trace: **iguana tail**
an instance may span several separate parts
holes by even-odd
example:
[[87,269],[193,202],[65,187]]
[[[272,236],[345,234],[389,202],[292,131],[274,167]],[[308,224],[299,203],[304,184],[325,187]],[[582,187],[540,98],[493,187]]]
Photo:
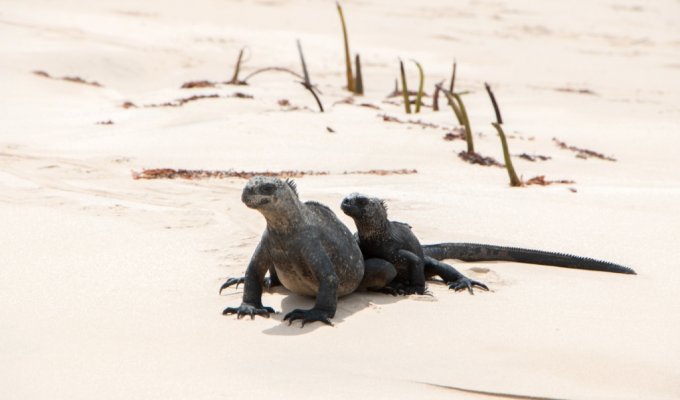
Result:
[[471,243],[438,243],[440,244],[426,245],[422,246],[425,255],[438,260],[449,259],[458,259],[464,261],[508,261],[580,269],[629,274],[637,274],[634,270],[620,265],[604,261],[571,255],[536,250]]

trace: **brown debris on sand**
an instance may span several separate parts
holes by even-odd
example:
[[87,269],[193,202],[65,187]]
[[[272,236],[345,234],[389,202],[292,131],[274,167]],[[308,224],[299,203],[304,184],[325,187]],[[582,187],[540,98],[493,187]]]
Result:
[[553,158],[549,156],[537,155],[531,155],[526,153],[522,153],[517,156],[518,157],[532,162],[541,161],[546,161],[551,159]]
[[401,175],[418,174],[417,170],[413,169],[399,169],[393,170],[375,169],[364,171],[346,171],[342,173],[345,175],[377,175],[381,176],[390,175]]
[[205,80],[202,80],[198,81],[192,81],[186,82],[180,87],[183,89],[206,88],[214,88],[218,86],[219,84],[218,82],[214,82]]
[[392,122],[402,124],[409,124],[419,126],[422,128],[445,129],[451,129],[436,124],[427,122],[420,120],[402,120],[396,117],[385,114],[379,114],[378,117],[382,118],[386,122]]
[[475,152],[461,151],[458,155],[461,159],[467,162],[472,164],[476,164],[484,166],[493,166],[503,168],[505,167],[504,164],[499,163],[498,161],[491,157],[485,157]]
[[184,98],[177,99],[171,102],[159,103],[145,104],[144,107],[180,107],[187,103],[203,99],[217,98],[221,97],[217,94],[211,94],[207,95],[196,95]]
[[581,88],[582,89],[577,89],[565,87],[554,88],[555,91],[566,93],[584,94],[587,95],[597,95],[595,92],[589,89]]
[[54,77],[44,71],[38,70],[32,72],[33,74],[50,79],[57,80],[61,80],[69,82],[83,84],[91,86],[99,87],[103,87],[101,84],[95,81],[88,81],[81,78],[82,77],[74,76]]
[[618,161],[614,158],[603,154],[595,151],[568,145],[566,143],[559,140],[553,137],[553,142],[555,142],[558,147],[562,149],[572,151],[577,153],[576,157],[581,159],[596,158],[614,162]]
[[192,170],[164,168],[156,169],[145,169],[140,172],[132,171],[132,178],[136,180],[141,179],[189,179],[187,180],[214,178],[222,179],[227,178],[236,178],[249,179],[255,176],[263,176],[285,178],[295,178],[307,175],[328,175],[328,172],[318,171],[299,171],[293,170],[273,172],[271,171],[256,171],[214,170]]
[[460,127],[456,127],[458,128],[454,128],[451,132],[447,132],[443,137],[443,140],[447,141],[451,141],[458,140],[466,141],[466,137],[464,128]]
[[522,183],[526,185],[535,185],[546,186],[554,184],[573,184],[576,182],[572,180],[547,180],[544,175],[534,177]]
[[[327,171],[312,171],[288,170],[275,172],[273,171],[246,171],[224,170],[194,170],[163,168],[155,169],[143,169],[141,172],[131,171],[132,178],[135,180],[144,179],[185,179],[190,180],[216,178],[218,179],[233,178],[249,179],[255,176],[263,176],[283,178],[299,178],[305,176],[321,176],[331,174]],[[414,169],[401,169],[391,170],[375,169],[364,171],[346,171],[342,173],[344,175],[365,174],[385,176],[386,175],[395,175],[414,174],[418,171]]]

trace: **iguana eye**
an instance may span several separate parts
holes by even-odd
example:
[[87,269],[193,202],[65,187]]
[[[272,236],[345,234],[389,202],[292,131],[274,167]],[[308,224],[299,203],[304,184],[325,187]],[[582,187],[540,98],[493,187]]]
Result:
[[276,186],[274,184],[268,183],[266,183],[262,185],[261,184],[259,192],[264,195],[269,195],[273,194],[276,190]]
[[364,197],[358,197],[357,200],[357,204],[362,207],[367,206],[369,202],[368,198]]

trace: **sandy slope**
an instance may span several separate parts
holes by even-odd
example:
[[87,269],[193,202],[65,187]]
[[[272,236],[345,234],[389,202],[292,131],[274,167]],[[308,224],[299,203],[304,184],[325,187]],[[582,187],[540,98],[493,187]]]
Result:
[[[680,120],[680,5],[677,1],[637,2],[430,1],[425,4],[374,0],[345,2],[353,51],[362,53],[368,92],[362,101],[382,109],[335,103],[345,98],[339,26],[332,1],[197,1],[177,6],[158,1],[47,2],[6,0],[0,8],[0,86],[0,247],[3,267],[0,271],[0,392],[3,399],[415,398],[479,398],[493,393],[556,398],[680,398],[680,273],[678,269],[680,229],[680,171],[677,167]],[[132,181],[130,171],[156,167],[253,170],[318,170],[332,174],[298,179],[301,197],[325,202],[338,212],[341,198],[354,190],[387,198],[394,219],[408,221],[424,242],[476,241],[564,251],[611,260],[637,269],[636,277],[503,263],[458,266],[488,284],[493,293],[453,294],[440,284],[430,284],[434,297],[402,298],[360,293],[340,300],[335,326],[289,327],[281,323],[282,315],[247,322],[219,315],[223,307],[240,304],[241,290],[216,291],[227,276],[241,275],[265,225],[261,216],[240,204],[241,179]],[[503,170],[466,165],[455,156],[465,144],[441,140],[445,130],[383,122],[380,113],[452,127],[450,111],[407,117],[398,106],[383,103],[397,73],[397,57],[418,59],[426,69],[428,87],[448,77],[453,56],[459,61],[459,88],[474,91],[466,97],[480,152],[501,159],[500,146],[489,123],[493,115],[481,83],[490,81],[501,103],[513,153],[544,154],[553,158],[540,164],[514,159],[521,175],[576,180],[576,185],[510,189]],[[294,39],[302,39],[312,77],[322,91],[327,113],[316,113],[312,98],[286,75],[264,73],[247,86],[188,90],[178,89],[186,80],[227,80],[239,48],[249,46],[246,73],[267,65],[299,68]],[[125,100],[141,105],[214,92],[224,97],[197,101],[175,108],[121,108]],[[618,161],[582,160],[554,145],[552,137],[616,157]],[[264,296],[264,303],[284,312],[312,302],[281,290]],[[415,168],[419,174],[400,176],[342,175],[342,171]],[[51,79],[30,73],[36,70],[100,82],[101,88]],[[276,103],[285,98],[300,110],[286,111]],[[555,90],[562,88],[593,91],[590,95]],[[253,95],[253,99],[226,98],[237,92]],[[417,72],[408,64],[412,86]]]

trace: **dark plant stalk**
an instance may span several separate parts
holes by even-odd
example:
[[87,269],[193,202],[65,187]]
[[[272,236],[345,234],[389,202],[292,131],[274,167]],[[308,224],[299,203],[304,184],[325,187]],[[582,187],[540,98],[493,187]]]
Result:
[[239,53],[236,64],[235,66],[233,75],[230,81],[226,82],[229,84],[239,84],[242,82],[238,80],[238,76],[240,71],[241,64],[244,51],[244,48],[242,48]]
[[466,137],[467,143],[468,153],[473,153],[474,151],[473,134],[471,129],[470,124],[469,118],[464,104],[460,95],[455,93],[451,93],[451,94],[457,102],[459,107],[466,133]]
[[355,89],[354,93],[358,95],[363,95],[364,93],[363,80],[362,74],[361,63],[359,54],[356,54],[355,59],[355,68],[356,74],[355,85]]
[[453,93],[454,92],[455,80],[456,76],[457,64],[455,60],[454,61],[452,70],[452,74],[449,87],[449,92]]
[[405,110],[407,114],[411,114],[411,110],[409,97],[406,78],[403,62],[403,61],[400,60],[400,70],[402,85],[402,93],[404,101],[405,106]]
[[299,83],[301,83],[307,90],[311,92],[311,93],[315,99],[320,110],[320,112],[324,112],[323,106],[311,83],[304,56],[303,53],[300,41],[297,39],[297,45],[300,57],[303,73],[303,81]]
[[352,69],[347,30],[343,12],[340,3],[336,1],[336,4],[342,27],[344,43],[346,68],[347,88],[350,92],[355,92],[355,84]]
[[432,102],[433,111],[439,111],[439,107],[438,100],[439,96],[440,88],[441,83],[435,85],[435,89],[433,95],[433,104]]
[[303,75],[303,79],[305,83],[306,84],[310,86],[311,86],[309,75],[304,57],[301,45],[299,38],[297,41],[297,45],[300,57],[302,67]]
[[503,151],[504,159],[506,167],[510,180],[510,185],[514,187],[518,187],[523,186],[522,181],[518,178],[513,166],[509,152],[508,146],[507,142],[506,137],[500,123],[491,123],[496,129],[500,137]]
[[495,97],[493,93],[489,84],[485,82],[485,86],[487,93],[488,93],[492,103],[495,112],[496,118],[496,123],[500,125],[501,124],[503,123],[500,111]]
[[415,113],[419,113],[422,105],[422,98],[424,90],[424,73],[422,67],[417,61],[413,60],[412,60],[416,65],[419,71],[419,86],[416,98],[415,111]]

